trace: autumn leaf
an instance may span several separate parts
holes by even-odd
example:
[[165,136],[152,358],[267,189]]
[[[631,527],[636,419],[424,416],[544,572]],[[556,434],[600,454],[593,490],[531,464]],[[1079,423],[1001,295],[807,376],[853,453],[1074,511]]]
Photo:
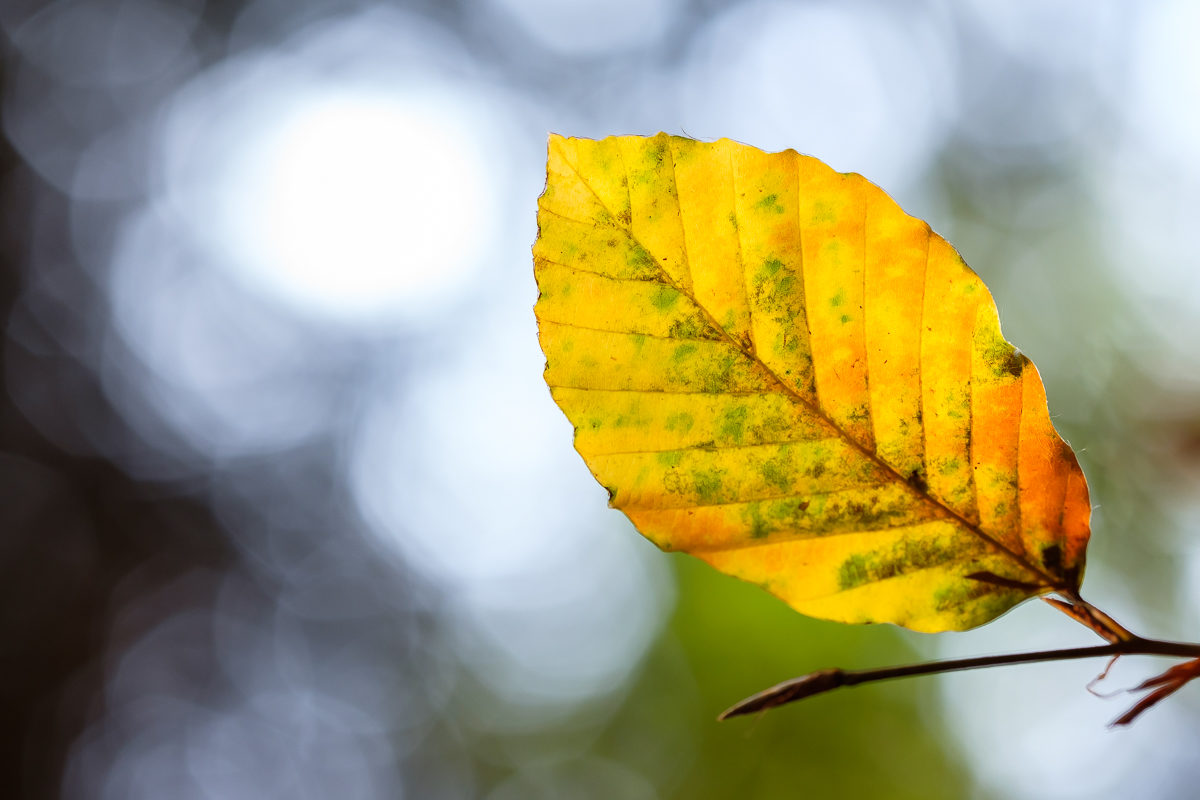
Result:
[[1031,595],[1078,590],[1089,531],[1088,489],[1075,457],[1050,422],[1043,386],[1034,365],[1003,338],[991,294],[950,245],[858,174],[839,174],[817,160],[789,151],[769,154],[728,140],[706,143],[660,134],[599,140],[550,137],[546,189],[539,202],[535,268],[540,294],[535,310],[552,394],[575,428],[575,445],[616,506],[658,547],[697,555],[722,571],[761,585],[807,615],[846,622],[891,622],[922,631],[962,630],[984,623]]

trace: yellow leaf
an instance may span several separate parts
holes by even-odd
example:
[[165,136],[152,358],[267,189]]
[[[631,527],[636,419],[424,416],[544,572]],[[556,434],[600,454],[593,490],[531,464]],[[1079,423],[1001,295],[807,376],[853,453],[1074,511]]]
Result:
[[661,135],[593,140],[550,137],[546,189],[539,202],[535,268],[540,294],[536,310],[552,395],[575,427],[575,446],[618,508],[658,547],[695,554],[722,571],[761,585],[807,615],[846,622],[891,622],[921,631],[961,630],[986,622],[1032,594],[1079,588],[1091,512],[1085,480],[1074,455],[1053,429],[1038,371],[1003,338],[991,294],[950,245],[858,174],[838,174],[818,160],[789,151],[770,154],[727,140],[708,143]]

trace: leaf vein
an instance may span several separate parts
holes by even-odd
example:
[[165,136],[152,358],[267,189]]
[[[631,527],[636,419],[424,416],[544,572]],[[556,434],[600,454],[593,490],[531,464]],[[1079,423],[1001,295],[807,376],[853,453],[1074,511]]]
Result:
[[[804,405],[830,425],[849,443],[878,465],[898,483],[914,495],[928,503],[939,512],[1032,573],[1047,580],[1050,585],[1058,585],[1054,578],[975,524],[951,507],[928,492],[913,486],[890,465],[883,461],[873,452],[857,441],[819,406],[819,399],[816,406],[785,383],[777,373],[761,360],[751,356],[754,365],[765,373],[782,391],[796,402]],[[732,345],[745,353],[745,348],[714,319],[710,311],[697,301],[693,294],[674,282],[655,260],[651,258],[656,268],[675,289],[691,299],[703,312],[715,328],[719,329]],[[580,171],[563,152],[563,160],[572,170],[583,187],[587,189],[617,226],[624,229],[633,242],[650,253],[633,235],[630,229],[621,225]],[[928,294],[926,290],[929,255],[929,248],[927,244],[925,263],[926,279],[923,284],[922,315],[923,321],[924,305]],[[682,216],[683,203],[678,191],[678,184],[676,180],[676,195]],[[686,260],[687,248],[685,231],[684,250]],[[672,172],[675,173],[675,164],[672,158]],[[806,286],[806,305],[809,300]],[[587,387],[563,387],[568,388],[591,388]],[[930,241],[933,234],[929,231]],[[814,361],[817,355],[813,352]]]
[[591,455],[599,457],[629,455],[670,453],[697,450],[704,452],[722,452],[730,450],[748,449],[758,447],[768,447],[792,444],[805,444],[823,442],[842,442],[841,438],[836,436],[801,439],[775,440],[748,444],[716,445],[703,443],[681,447],[659,449],[616,451],[605,453],[590,450]]
[[[628,504],[613,506],[622,510],[677,512],[685,512],[689,510],[700,509],[729,507],[769,501],[828,497],[847,492],[855,492],[886,488],[895,484],[885,481],[880,483],[853,484],[835,489],[819,492],[789,492],[780,494],[757,496],[721,502],[693,503],[677,506],[664,506],[660,505],[648,506]],[[924,504],[918,503],[912,507],[918,508]],[[870,529],[860,528],[859,532],[865,532]]]
[[[769,539],[733,546],[688,546],[688,553],[709,553],[732,552],[749,549],[792,544],[860,534],[890,534],[907,529],[917,530],[933,522],[942,521],[952,524],[945,520],[927,519],[915,521],[908,521],[898,525],[826,531],[816,535],[807,536],[799,534],[785,538]],[[809,599],[831,596],[847,590],[840,590],[826,595],[820,595]],[[979,557],[977,556],[963,557],[961,560],[973,560]],[[921,569],[936,568],[936,566]]]
[[567,328],[632,337],[637,336],[666,341],[686,341],[703,342],[718,345],[730,346],[727,342],[705,337],[687,336],[673,336],[634,331],[622,331],[583,325],[551,319],[543,315],[540,322]]
[[593,386],[579,386],[548,383],[549,388],[553,389],[557,388],[581,391],[615,392],[678,395],[703,395],[711,397],[725,396],[738,397],[760,397],[766,394],[785,394],[782,392],[768,392],[756,390],[744,391],[730,391],[726,390],[716,391],[690,390],[681,391],[656,389],[623,389]]
[[862,305],[859,326],[862,332],[863,350],[863,369],[865,389],[867,421],[865,428],[870,440],[869,446],[872,453],[878,453],[878,445],[874,430],[874,405],[871,400],[870,360],[869,355],[869,344],[867,340],[867,262],[868,222],[870,207],[870,203],[864,203],[862,229],[862,290]]
[[750,278],[745,263],[742,240],[742,227],[738,216],[737,187],[736,171],[733,161],[732,152],[727,148],[727,160],[730,173],[731,195],[731,203],[737,255],[738,270],[741,277],[739,283],[746,309],[747,340],[749,347],[749,354],[755,361],[761,361],[758,355],[758,347],[754,332],[753,311],[748,283]]

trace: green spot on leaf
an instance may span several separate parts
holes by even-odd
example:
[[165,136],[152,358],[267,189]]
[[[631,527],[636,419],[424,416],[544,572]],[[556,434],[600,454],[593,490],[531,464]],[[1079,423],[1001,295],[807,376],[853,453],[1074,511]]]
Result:
[[665,427],[668,431],[685,433],[691,430],[694,424],[694,419],[692,415],[686,412],[682,412],[668,416],[665,422]]
[[751,538],[756,539],[765,538],[771,531],[771,527],[767,521],[763,519],[761,505],[758,501],[748,504],[744,516],[749,522],[749,531]]
[[691,475],[697,494],[702,502],[709,503],[721,501],[722,477],[720,471],[714,470],[693,470]]
[[722,416],[719,432],[722,437],[739,444],[743,441],[748,410],[745,406],[739,406],[727,410]]
[[651,302],[653,306],[661,311],[666,311],[672,308],[679,301],[680,294],[676,289],[659,283],[651,297]]
[[665,451],[657,454],[657,461],[664,466],[669,467],[673,467],[678,466],[682,459],[682,452],[678,451]]
[[786,460],[782,457],[785,453],[781,453],[781,458],[764,461],[760,468],[761,475],[768,484],[782,491],[790,490],[792,484],[791,477]]
[[770,194],[759,200],[755,205],[756,209],[763,212],[778,214],[783,214],[785,210],[783,206],[778,203],[778,198],[776,194]]
[[690,343],[683,343],[676,347],[672,355],[673,360],[677,363],[685,360],[697,351],[697,345]]

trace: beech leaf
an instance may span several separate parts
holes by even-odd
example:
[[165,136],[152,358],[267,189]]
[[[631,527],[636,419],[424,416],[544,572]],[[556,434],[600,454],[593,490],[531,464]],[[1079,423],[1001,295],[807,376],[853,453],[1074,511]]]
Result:
[[792,150],[771,154],[725,139],[710,143],[663,134],[591,140],[551,136],[533,260],[540,294],[535,308],[552,396],[575,427],[575,446],[617,507],[659,548],[696,555],[723,572],[761,585],[807,616],[853,623],[888,622],[923,631],[963,630],[987,622],[1029,596],[1078,590],[1089,532],[1089,495],[1078,461],[1051,424],[1042,382],[1032,363],[1003,338],[991,294],[951,245],[861,176],[841,173]]

